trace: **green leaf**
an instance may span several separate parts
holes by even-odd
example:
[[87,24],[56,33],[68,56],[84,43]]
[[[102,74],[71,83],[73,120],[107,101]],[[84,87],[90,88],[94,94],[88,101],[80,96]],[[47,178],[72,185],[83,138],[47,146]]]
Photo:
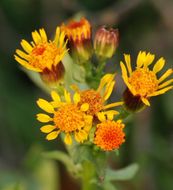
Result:
[[132,164],[124,168],[119,170],[114,170],[116,171],[109,169],[106,171],[106,175],[105,179],[106,181],[119,180],[129,180],[133,178],[137,172],[139,168],[139,166],[138,165],[134,163],[135,164]]

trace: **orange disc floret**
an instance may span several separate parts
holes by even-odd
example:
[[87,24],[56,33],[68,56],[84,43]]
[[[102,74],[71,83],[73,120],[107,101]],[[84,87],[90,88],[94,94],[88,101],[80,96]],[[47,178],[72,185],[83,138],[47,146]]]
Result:
[[134,71],[129,79],[129,83],[132,85],[135,90],[137,94],[144,97],[155,92],[158,88],[158,81],[156,75],[153,71],[151,71],[147,68],[140,68],[135,71]]
[[84,118],[84,113],[79,109],[77,105],[73,104],[68,104],[68,105],[61,106],[59,110],[55,112],[54,117],[54,123],[58,126],[60,130],[66,132],[66,133],[75,131],[76,130],[80,130],[85,125]]
[[94,143],[99,147],[105,151],[111,151],[115,149],[118,149],[123,142],[125,142],[125,133],[123,131],[124,125],[121,120],[115,121],[106,120],[101,123],[97,125],[97,128],[95,134]]
[[103,99],[100,94],[100,93],[96,91],[91,89],[92,90],[87,90],[81,91],[81,94],[80,92],[81,97],[80,104],[87,103],[90,105],[88,110],[87,113],[91,115],[94,115],[103,109],[103,103],[104,103]]

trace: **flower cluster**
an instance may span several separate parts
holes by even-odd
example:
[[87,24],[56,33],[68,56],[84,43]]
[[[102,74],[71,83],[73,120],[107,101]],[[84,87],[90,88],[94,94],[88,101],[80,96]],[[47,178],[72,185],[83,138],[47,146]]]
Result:
[[[164,66],[165,62],[164,58],[160,58],[150,70],[150,65],[154,62],[155,55],[141,51],[138,53],[136,67],[132,70],[131,56],[126,54],[124,55],[125,63],[120,62],[120,66],[122,71],[122,77],[126,86],[125,90],[122,97],[122,101],[109,103],[109,99],[114,89],[116,83],[115,78],[115,73],[104,74],[103,70],[107,60],[113,57],[119,42],[119,33],[117,29],[102,27],[97,30],[92,42],[91,24],[87,19],[83,18],[78,21],[72,20],[66,24],[57,27],[53,41],[48,39],[44,29],[32,32],[33,41],[30,43],[24,40],[21,41],[21,45],[24,51],[17,49],[15,57],[16,61],[26,68],[32,71],[38,72],[43,82],[50,87],[50,91],[52,100],[49,102],[43,99],[38,99],[37,103],[40,108],[47,113],[41,113],[37,114],[37,119],[46,125],[41,127],[41,131],[46,134],[46,140],[52,140],[61,135],[65,143],[69,145],[74,143],[75,140],[78,143],[88,143],[93,144],[105,151],[110,151],[119,148],[125,141],[125,136],[123,118],[118,110],[114,108],[118,106],[123,110],[133,113],[140,110],[146,106],[150,105],[149,98],[162,94],[173,88],[173,79],[165,80],[173,74],[173,69],[169,69],[160,77],[157,76]],[[63,58],[69,53],[73,61],[70,68],[74,68],[70,72],[65,69]],[[85,71],[82,81],[78,81],[73,78],[76,71]],[[69,74],[73,79],[69,85],[68,77],[63,77]],[[58,88],[60,83],[61,89]]]

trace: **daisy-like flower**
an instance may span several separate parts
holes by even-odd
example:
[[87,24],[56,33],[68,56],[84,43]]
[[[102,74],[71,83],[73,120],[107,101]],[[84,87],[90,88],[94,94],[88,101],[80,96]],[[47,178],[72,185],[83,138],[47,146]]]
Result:
[[[79,93],[81,97],[80,102],[79,100],[79,105],[82,105],[83,103],[87,103],[89,104],[89,108],[87,111],[87,113],[93,116],[97,116],[97,114],[101,111],[107,110],[107,109],[122,105],[123,105],[123,102],[115,102],[110,104],[106,104],[106,102],[109,98],[113,90],[115,83],[115,79],[114,81],[115,74],[105,74],[101,79],[99,86],[97,89],[97,90],[92,89],[84,90],[81,91],[77,86],[73,86],[73,89]],[[118,112],[114,110],[112,110],[112,112],[118,114]]]
[[72,137],[73,135],[76,141],[81,143],[87,139],[88,138],[88,134],[92,126],[92,116],[86,114],[87,110],[89,109],[89,105],[86,103],[82,104],[79,108],[78,104],[80,100],[80,96],[81,95],[76,92],[73,97],[73,101],[71,98],[70,93],[65,90],[64,91],[64,101],[62,101],[59,95],[54,91],[51,92],[51,96],[53,100],[53,101],[49,102],[43,99],[39,99],[37,102],[38,106],[42,109],[52,115],[50,116],[46,114],[42,113],[37,114],[37,118],[40,122],[45,123],[52,122],[52,124],[48,124],[41,127],[41,131],[44,133],[48,133],[46,137],[47,140],[52,140],[56,138],[57,138],[60,133],[64,133],[65,135],[64,142],[67,144],[72,144]]
[[[125,142],[125,134],[123,130],[123,129],[125,125],[123,124],[121,120],[113,121],[113,114],[108,112],[107,113],[106,115],[102,112],[101,111],[98,115],[98,117],[101,122],[102,123],[97,124],[95,134],[94,140],[94,144],[95,144],[103,150],[106,151],[111,151],[119,148],[121,144]],[[106,116],[107,115],[107,118]]]
[[160,95],[164,93],[173,88],[173,79],[171,79],[166,81],[164,80],[172,74],[173,74],[173,69],[169,69],[159,78],[157,75],[159,71],[161,71],[165,64],[165,61],[163,57],[158,60],[155,64],[151,70],[149,67],[153,62],[155,55],[149,53],[143,52],[140,51],[137,58],[137,63],[136,70],[132,71],[130,55],[124,55],[125,59],[125,65],[122,61],[120,64],[121,64],[122,76],[124,81],[127,86],[127,88],[125,92],[124,93],[124,102],[127,108],[128,109],[132,111],[136,111],[144,105],[150,106],[149,99],[154,96]]
[[61,30],[64,31],[68,39],[68,43],[70,51],[71,54],[77,63],[81,64],[86,61],[90,58],[92,54],[91,35],[91,26],[89,22],[89,21],[84,18],[81,18],[80,21],[76,21],[72,20],[68,23],[66,25],[62,23]]
[[30,44],[25,40],[21,40],[21,45],[24,50],[25,51],[22,51],[18,49],[16,51],[15,60],[27,69],[38,72],[40,73],[43,80],[48,83],[52,83],[58,81],[62,79],[64,74],[64,67],[61,61],[67,51],[66,46],[67,41],[64,40],[65,36],[64,32],[61,32],[59,27],[57,27],[55,37],[53,41],[48,40],[47,37],[46,33],[44,29],[40,29],[39,32],[37,31],[32,32],[32,36],[33,40]]

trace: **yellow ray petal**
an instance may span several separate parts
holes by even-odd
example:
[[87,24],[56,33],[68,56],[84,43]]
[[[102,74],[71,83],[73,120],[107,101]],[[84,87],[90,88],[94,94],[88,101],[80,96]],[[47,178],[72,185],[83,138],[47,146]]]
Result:
[[38,68],[36,68],[32,66],[29,64],[28,63],[28,62],[22,59],[15,55],[14,56],[16,61],[26,68],[26,69],[38,72],[42,72],[42,70]]
[[97,116],[98,118],[101,122],[106,121],[106,118],[104,113],[103,112],[99,112],[98,114],[97,112]]
[[106,101],[110,96],[114,88],[115,82],[114,80],[113,82],[109,83],[106,87],[105,92],[103,96],[104,101]]
[[32,32],[32,37],[36,45],[40,43],[41,43],[41,37],[39,33],[35,30],[36,31]]
[[163,88],[169,85],[169,84],[173,83],[173,79],[171,79],[159,85],[159,89]]
[[92,125],[93,117],[94,116],[88,115],[84,115],[85,124],[88,125]]
[[115,115],[119,114],[119,112],[114,110],[108,110],[110,111],[106,111],[103,113],[107,115],[107,119],[109,120],[113,120]]
[[173,69],[169,69],[160,77],[159,81],[158,79],[159,84],[172,74],[173,74]]
[[29,56],[29,55],[18,49],[17,48],[16,52],[20,57],[26,59],[24,60],[28,60]]
[[47,42],[47,37],[46,33],[44,29],[41,29],[39,30],[42,41],[43,42]]
[[117,102],[109,104],[108,104],[103,107],[104,110],[110,108],[120,106],[124,104],[124,102]]
[[161,69],[162,71],[163,66],[164,68],[165,63],[165,59],[163,57],[159,59],[156,63],[153,68],[153,72],[156,73],[158,73]]
[[57,27],[56,30],[55,39],[54,37],[54,42],[58,45],[60,33],[60,27]]
[[99,92],[101,92],[102,88],[108,83],[109,83],[114,79],[115,75],[116,74],[112,74],[108,73],[110,74],[105,74],[101,79],[99,86],[97,90]]
[[46,125],[40,128],[40,130],[44,133],[49,133],[55,129],[57,127],[53,125]]
[[46,136],[47,141],[48,140],[53,140],[58,137],[58,136],[60,132],[61,131],[54,131],[50,133]]
[[141,51],[138,53],[137,60],[137,68],[139,68],[143,66],[145,57],[146,57],[146,52]]
[[65,144],[70,145],[72,144],[72,139],[70,134],[68,132],[65,136],[64,140]]
[[71,98],[70,93],[65,90],[67,89],[64,89],[64,96],[65,100],[67,103],[71,103]]
[[130,76],[131,76],[132,72],[131,63],[131,58],[129,54],[124,54],[124,56],[127,68]]
[[169,86],[169,87],[164,88],[153,93],[148,96],[149,97],[155,96],[163,94],[168,91],[172,89],[173,89],[173,86]]
[[43,99],[40,98],[37,102],[37,104],[40,108],[49,113],[54,113],[54,109],[52,105],[47,101]]
[[75,104],[78,104],[79,103],[81,98],[79,93],[77,92],[76,91],[73,97],[73,100]]
[[150,104],[147,98],[142,97],[141,99],[144,104],[148,106],[150,106]]
[[39,113],[41,114],[37,114],[37,120],[41,122],[46,123],[53,120],[51,117],[45,114]]
[[87,103],[85,103],[81,105],[80,110],[84,112],[88,110],[89,108],[89,104]]
[[153,54],[148,53],[145,58],[144,67],[147,67],[154,61],[155,55]]
[[62,101],[61,100],[60,97],[56,91],[51,91],[51,96],[53,100],[53,101],[58,102]]
[[124,62],[120,62],[120,64],[122,72],[122,77],[124,81],[124,82],[127,86],[129,90],[130,90],[133,95],[137,95],[136,94],[135,88],[134,90],[130,84],[129,84],[128,80],[127,71],[125,65],[122,63]]
[[33,48],[26,40],[22,40],[21,43],[21,45],[26,52],[29,53],[31,52]]
[[78,131],[80,132],[75,132],[75,138],[77,142],[83,143],[83,141],[87,139],[88,135],[86,131],[82,130]]

